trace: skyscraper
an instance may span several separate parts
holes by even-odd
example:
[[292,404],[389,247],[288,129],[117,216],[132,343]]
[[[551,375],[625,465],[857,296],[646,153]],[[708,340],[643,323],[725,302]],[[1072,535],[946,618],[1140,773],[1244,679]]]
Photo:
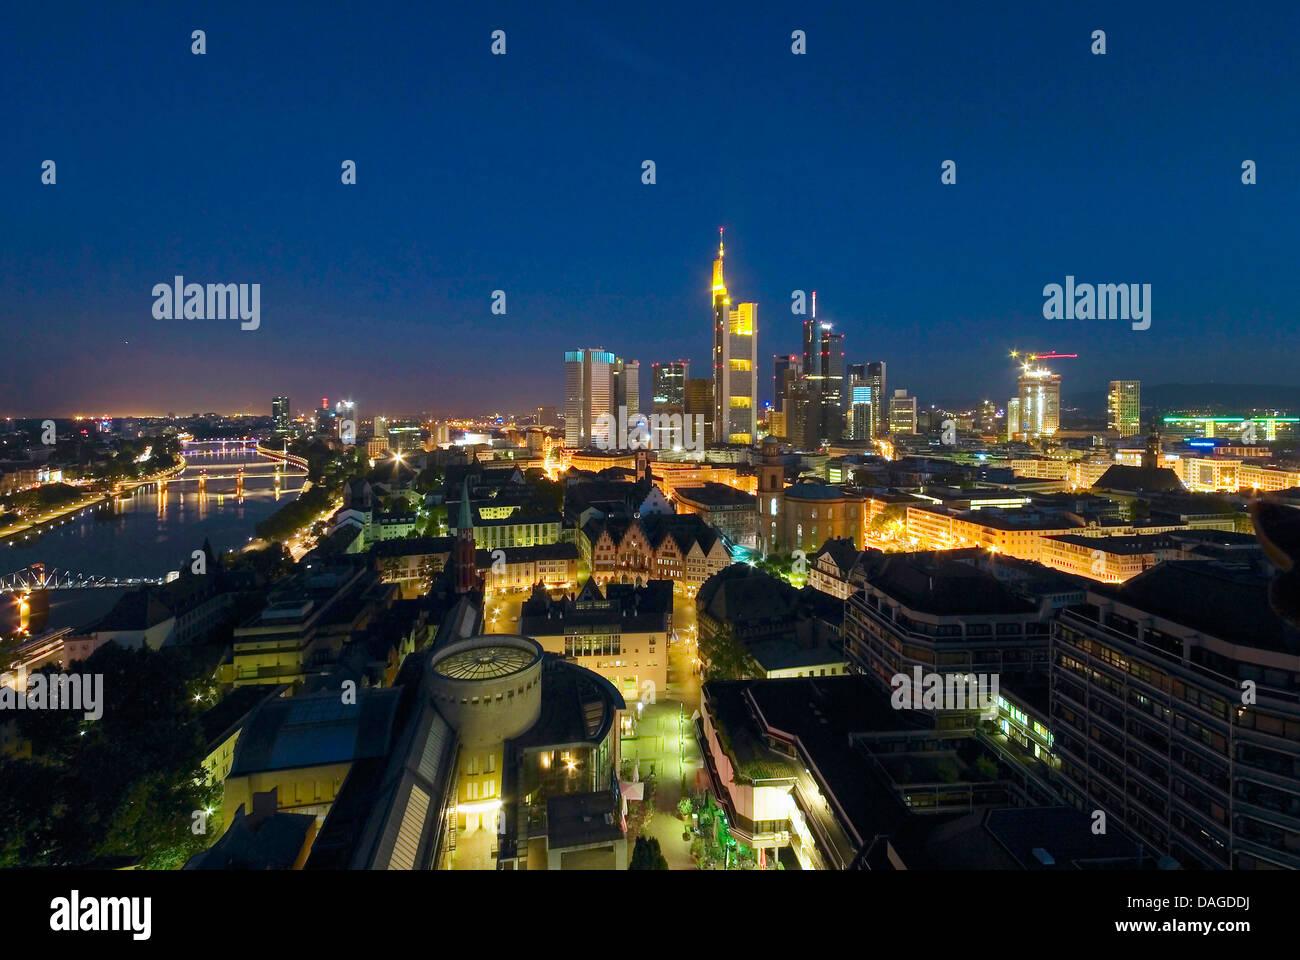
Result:
[[771,435],[790,437],[793,412],[790,405],[791,386],[802,376],[802,362],[799,354],[779,354],[773,356],[774,368],[773,386],[774,394],[773,406],[769,414],[768,430]]
[[639,412],[639,362],[635,360],[624,360],[616,358],[610,374],[613,378],[612,390],[614,413],[618,414],[619,408],[624,408],[626,418],[629,423]]
[[713,360],[713,435],[719,443],[752,444],[756,436],[758,403],[756,351],[757,345],[756,302],[742,302],[733,311],[723,276],[723,262],[724,250],[720,232],[718,256],[714,263],[712,288],[714,341]]
[[846,398],[844,371],[844,333],[831,332],[830,324],[825,324],[822,337],[821,385],[822,429],[824,439],[835,441],[842,439]]
[[1032,367],[1026,363],[1018,380],[1020,431],[1023,439],[1035,439],[1046,436],[1053,436],[1059,428],[1060,395],[1061,377],[1042,367]]
[[278,396],[272,399],[272,412],[273,426],[277,435],[287,435],[291,428],[291,421],[290,402],[288,397]]
[[1108,397],[1108,428],[1119,432],[1122,438],[1140,433],[1140,382],[1136,380],[1115,380],[1110,382]]
[[[713,381],[707,378],[693,378],[686,381],[686,414],[692,418],[698,415],[703,417],[703,425],[702,442],[707,445],[714,442],[714,431],[713,416],[715,408],[713,397]],[[692,425],[697,421],[692,420]]]
[[[686,415],[686,385],[689,378],[689,360],[678,360],[661,363],[652,363],[652,413],[660,417],[682,416]],[[673,444],[672,429],[663,425],[668,421],[661,421],[655,445],[660,449],[667,449]]]
[[791,371],[796,378],[802,373],[802,363],[798,354],[775,354],[773,358],[773,411],[785,412],[785,405],[787,374]]
[[1017,439],[1022,427],[1020,416],[1020,400],[1018,396],[1008,399],[1006,411],[1006,432],[1008,441]]
[[594,433],[601,415],[616,415],[613,374],[616,358],[612,353],[598,347],[565,352],[565,445],[573,450],[591,447],[597,440],[608,441],[604,434],[598,438]]
[[903,389],[894,390],[894,396],[890,399],[889,421],[891,434],[915,434],[917,430],[917,398],[908,396],[907,391]]
[[872,439],[873,407],[870,383],[866,377],[866,364],[853,364],[849,369],[847,394],[849,399],[848,424],[851,439],[862,441]]
[[889,433],[889,417],[886,376],[886,363],[882,361],[866,363],[866,378],[871,406],[872,424],[870,438],[883,438]]

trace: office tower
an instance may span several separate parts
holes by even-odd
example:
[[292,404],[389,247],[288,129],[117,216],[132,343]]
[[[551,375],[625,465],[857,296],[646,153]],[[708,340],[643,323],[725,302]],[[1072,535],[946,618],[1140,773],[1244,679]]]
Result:
[[640,413],[639,404],[639,362],[635,360],[625,361],[616,357],[611,372],[613,379],[612,390],[614,413],[618,413],[620,409],[625,411],[626,420],[630,423],[634,417]]
[[796,353],[786,355],[774,355],[774,401],[772,410],[769,415],[769,433],[776,436],[794,437],[792,424],[800,417],[791,408],[792,385],[798,381],[802,375],[803,370],[801,357]]
[[814,450],[820,446],[820,411],[817,401],[817,396],[813,391],[807,376],[788,381],[785,416],[786,437],[797,447],[804,450]]
[[886,373],[886,363],[882,361],[866,363],[866,378],[870,393],[871,413],[872,419],[871,438],[881,438],[887,435],[889,431]]
[[[652,363],[652,413],[661,418],[686,415],[686,385],[689,378],[689,360],[679,360],[661,363]],[[656,428],[655,446],[660,449],[670,449],[675,443],[670,419],[661,419]]]
[[559,426],[559,418],[557,408],[552,405],[543,405],[536,408],[535,420],[537,425],[546,428],[555,428]]
[[788,379],[797,378],[802,372],[802,363],[798,354],[775,354],[773,358],[773,411],[780,413],[786,412],[785,402]]
[[849,409],[848,423],[852,440],[864,441],[872,439],[873,409],[871,387],[866,376],[866,366],[862,364],[855,364],[850,369],[848,380]]
[[1020,402],[1019,397],[1013,397],[1008,400],[1006,414],[1006,432],[1008,441],[1016,439],[1021,431],[1020,412]]
[[282,396],[277,396],[272,399],[272,415],[274,431],[279,435],[287,435],[291,428],[291,415],[289,398]]
[[327,398],[322,397],[321,408],[316,411],[316,428],[318,433],[327,434],[332,432],[334,420],[334,413],[329,409]]
[[1018,381],[1019,389],[1019,403],[1020,432],[1025,440],[1053,436],[1059,427],[1060,386],[1061,377],[1042,367],[1031,367],[1026,364]]
[[889,418],[890,432],[894,434],[917,434],[917,398],[908,396],[907,391],[903,389],[897,389],[891,399]]
[[684,412],[686,383],[689,378],[689,360],[679,360],[652,364],[653,392],[653,412]]
[[591,448],[597,441],[606,442],[610,439],[604,433],[598,438],[593,434],[602,415],[618,416],[614,401],[614,382],[613,375],[616,359],[612,353],[598,347],[565,352],[565,446],[574,449]]
[[835,441],[842,439],[846,397],[844,373],[844,334],[832,332],[830,324],[824,324],[821,339],[821,378],[822,434],[825,439]]
[[1131,436],[1140,432],[1140,382],[1135,380],[1116,380],[1110,382],[1108,397],[1108,428],[1119,432],[1121,437]]
[[[713,396],[713,381],[706,378],[695,378],[686,380],[686,414],[693,418],[697,415],[703,417],[703,443],[706,445],[714,442],[714,429],[713,418],[715,407]],[[692,425],[698,422],[692,419]],[[695,442],[701,442],[696,437]]]
[[718,256],[714,263],[712,288],[714,337],[713,366],[713,434],[721,443],[750,444],[754,442],[757,429],[756,417],[758,408],[756,303],[745,302],[732,309],[723,277],[723,246],[720,232]]
[[996,429],[996,404],[990,400],[984,400],[979,405],[977,417],[977,427],[983,435],[992,435]]
[[381,450],[388,449],[388,436],[389,424],[387,418],[381,415],[373,417],[372,423],[371,436],[374,440],[383,441],[384,445]]

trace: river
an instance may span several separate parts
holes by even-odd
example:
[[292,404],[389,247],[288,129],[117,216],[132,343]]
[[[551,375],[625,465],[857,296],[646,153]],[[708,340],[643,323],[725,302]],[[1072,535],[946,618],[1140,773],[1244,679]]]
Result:
[[20,536],[0,543],[0,574],[9,574],[38,561],[61,572],[112,579],[157,578],[178,569],[207,538],[217,554],[246,545],[254,536],[254,527],[301,491],[305,475],[297,471],[284,473],[278,495],[274,483],[275,463],[259,456],[250,448],[232,446],[227,448],[191,447],[184,452],[188,465],[181,477],[195,477],[202,471],[213,477],[233,474],[244,463],[244,496],[236,497],[236,480],[208,480],[206,495],[200,495],[196,480],[172,480],[163,494],[151,485],[110,505],[88,508],[25,540]]

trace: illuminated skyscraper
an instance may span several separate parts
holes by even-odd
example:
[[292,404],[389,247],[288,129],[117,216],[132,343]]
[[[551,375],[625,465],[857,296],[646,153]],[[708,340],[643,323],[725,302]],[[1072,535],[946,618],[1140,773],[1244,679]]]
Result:
[[891,399],[889,416],[890,432],[894,434],[917,434],[917,398],[909,397],[906,390],[900,389],[894,391],[894,395]]
[[[661,417],[686,414],[686,385],[689,378],[689,360],[679,360],[662,363],[652,363],[652,413]],[[662,420],[656,443],[661,450],[672,446],[673,441],[671,428],[661,425],[666,422]]]
[[629,422],[640,413],[639,404],[639,362],[635,360],[623,360],[617,357],[611,373],[613,380],[613,392],[615,413],[621,407],[625,409],[625,416]]
[[865,375],[865,365],[854,365],[848,379],[849,408],[848,423],[852,440],[872,440],[873,408],[871,387]]
[[1119,432],[1122,438],[1140,433],[1140,382],[1135,380],[1111,380],[1108,395],[1108,428]]
[[277,396],[272,399],[272,416],[274,429],[277,435],[286,435],[290,432],[291,418],[289,397]]
[[719,443],[752,444],[756,436],[758,404],[757,375],[757,344],[756,303],[742,302],[733,311],[723,276],[723,247],[720,230],[718,256],[714,263],[712,288],[714,340],[713,361],[713,435]]
[[882,361],[866,363],[866,382],[869,389],[872,422],[870,438],[884,438],[889,432],[889,424],[886,375],[886,363]]
[[609,438],[594,435],[599,420],[602,415],[616,416],[614,372],[616,359],[612,353],[598,347],[565,352],[565,446],[574,449],[590,448],[599,440],[604,441]]
[[1035,367],[1025,364],[1018,380],[1019,390],[1019,405],[1020,433],[1023,439],[1033,439],[1053,436],[1059,428],[1060,395],[1061,377],[1042,367]]
[[1008,441],[1016,439],[1021,429],[1020,414],[1020,400],[1018,396],[1009,399],[1007,404],[1006,415],[1006,432]]

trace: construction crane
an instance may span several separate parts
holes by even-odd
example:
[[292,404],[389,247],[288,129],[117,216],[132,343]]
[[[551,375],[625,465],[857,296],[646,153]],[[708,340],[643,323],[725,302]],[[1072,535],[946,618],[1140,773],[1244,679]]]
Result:
[[[1078,358],[1078,354],[1072,353],[1068,354],[1052,351],[1038,353],[1032,352],[1023,354],[1026,362],[1032,362],[1042,359]],[[1019,359],[1022,355],[1020,351],[1014,350],[1010,353],[1011,358],[1015,359]]]

